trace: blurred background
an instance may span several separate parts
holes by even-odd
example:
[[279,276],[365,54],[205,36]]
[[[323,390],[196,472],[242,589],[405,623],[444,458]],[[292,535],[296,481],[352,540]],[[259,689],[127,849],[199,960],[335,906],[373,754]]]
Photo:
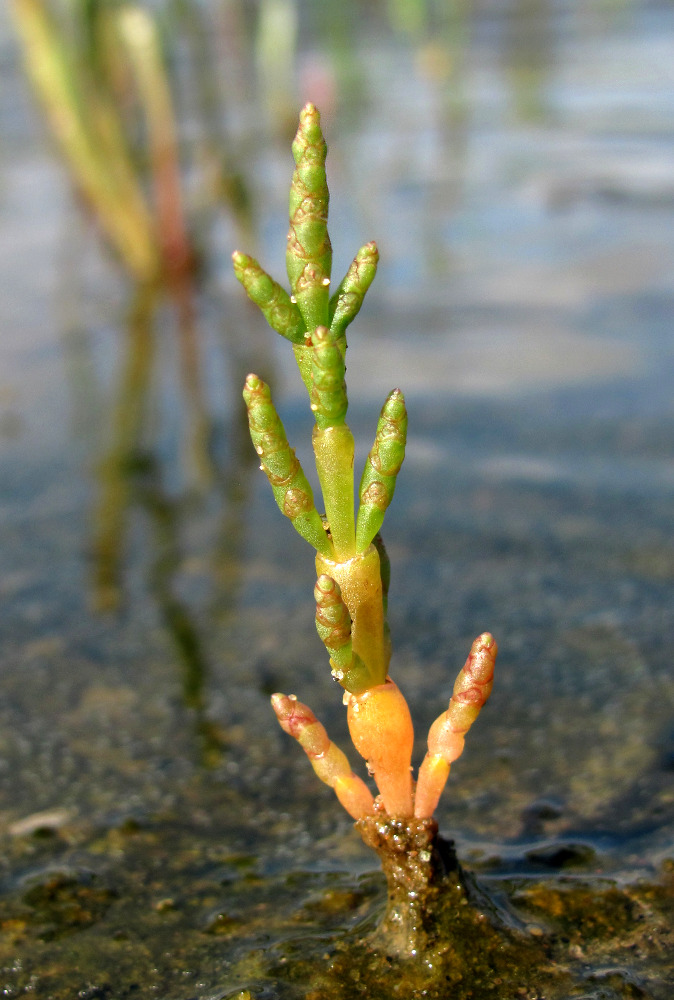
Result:
[[[330,225],[337,282],[361,244],[376,238],[381,256],[379,272],[348,338],[350,419],[363,460],[385,395],[396,384],[405,391],[410,417],[409,451],[384,531],[393,571],[389,608],[396,678],[410,701],[422,756],[426,726],[444,708],[473,636],[489,628],[501,648],[495,691],[450,779],[438,818],[469,864],[496,880],[576,869],[630,880],[656,876],[673,851],[674,685],[666,651],[674,620],[673,582],[674,8],[668,0],[179,0],[138,4],[101,0],[12,0],[0,8],[0,378],[1,559],[0,834],[4,847],[0,893],[0,966],[10,995],[207,997],[264,981],[264,996],[296,996],[270,981],[269,962],[282,960],[290,922],[300,934],[349,932],[353,910],[311,908],[335,884],[363,906],[380,891],[375,864],[293,743],[278,730],[267,700],[275,689],[298,693],[346,747],[344,714],[313,624],[311,552],[279,515],[247,435],[239,390],[251,369],[270,381],[291,442],[310,465],[310,416],[290,351],[247,303],[231,271],[230,253],[241,248],[283,281],[291,141],[303,103],[318,105],[329,149]],[[641,983],[656,975],[645,959]]]

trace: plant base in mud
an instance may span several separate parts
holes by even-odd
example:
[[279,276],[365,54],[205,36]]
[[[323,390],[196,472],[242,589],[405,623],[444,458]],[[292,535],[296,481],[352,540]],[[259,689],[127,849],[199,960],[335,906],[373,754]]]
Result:
[[423,953],[435,934],[435,907],[443,888],[451,880],[452,885],[463,890],[462,874],[452,843],[439,837],[437,823],[433,818],[417,819],[413,818],[395,819],[382,812],[357,821],[356,826],[364,842],[378,854],[387,882],[388,898],[385,916],[371,941],[373,945],[387,954],[400,958],[412,958]]

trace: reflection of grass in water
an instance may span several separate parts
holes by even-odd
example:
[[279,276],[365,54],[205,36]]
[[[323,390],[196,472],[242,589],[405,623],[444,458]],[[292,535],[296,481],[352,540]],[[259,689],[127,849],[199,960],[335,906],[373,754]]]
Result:
[[[198,615],[180,594],[179,576],[185,561],[182,535],[193,505],[216,490],[223,503],[220,537],[209,558],[220,618],[234,608],[243,566],[240,551],[246,537],[243,524],[248,494],[249,472],[254,464],[254,455],[240,443],[247,430],[241,419],[230,422],[228,463],[220,470],[212,457],[212,425],[202,393],[196,352],[185,351],[185,343],[196,346],[196,329],[191,325],[186,330],[184,316],[179,316],[181,343],[182,414],[188,428],[189,446],[182,458],[194,471],[187,501],[184,496],[170,497],[164,486],[162,467],[149,432],[157,358],[155,328],[158,303],[156,292],[140,287],[132,303],[118,387],[110,420],[112,442],[98,469],[99,497],[95,512],[93,548],[94,605],[101,611],[114,611],[123,605],[128,526],[134,512],[141,509],[148,519],[151,559],[148,584],[177,657],[183,679],[183,703],[194,713],[203,764],[218,764],[226,739],[208,715],[207,684],[210,671]],[[235,378],[240,374],[233,364]]]
[[112,608],[118,604],[120,567],[123,551],[124,526],[130,498],[131,476],[136,466],[142,461],[141,438],[147,415],[146,411],[154,357],[154,332],[151,325],[155,296],[140,293],[135,299],[130,316],[123,367],[120,376],[117,400],[111,417],[112,443],[107,454],[100,463],[99,476],[101,491],[95,521],[93,552],[95,571],[95,601],[98,608]]
[[[148,465],[134,491],[136,500],[148,514],[154,533],[154,547],[156,554],[151,572],[149,587],[155,598],[167,633],[172,641],[181,670],[183,704],[194,713],[197,734],[200,742],[201,762],[207,766],[215,766],[220,763],[227,740],[223,729],[208,716],[207,684],[210,672],[206,649],[196,622],[196,617],[185,600],[181,599],[176,592],[174,580],[182,565],[182,555],[178,542],[182,520],[178,503],[171,502],[164,494],[156,465]],[[235,589],[235,579],[229,586]]]
[[[130,311],[118,387],[110,422],[112,442],[99,467],[101,492],[96,517],[94,549],[95,571],[95,601],[99,608],[115,608],[121,600],[120,580],[124,551],[124,537],[134,478],[146,472],[153,462],[153,444],[147,440],[153,374],[155,370],[155,319],[159,302],[155,291],[140,286],[135,296]],[[199,368],[200,359],[197,349],[197,336],[191,306],[188,313],[180,312],[180,375],[184,391],[182,412],[189,424],[189,445],[185,459],[193,471],[193,479],[198,491],[203,491],[213,480],[215,473],[211,452],[211,424],[204,399]]]

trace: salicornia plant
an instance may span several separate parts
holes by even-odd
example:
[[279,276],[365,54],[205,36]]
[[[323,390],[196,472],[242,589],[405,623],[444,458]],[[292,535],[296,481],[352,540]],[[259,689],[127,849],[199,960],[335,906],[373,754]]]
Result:
[[354,438],[348,426],[345,376],[346,328],[356,316],[376,272],[379,251],[373,241],[360,248],[341,283],[330,294],[332,253],[327,225],[329,197],[325,170],[326,148],[316,107],[306,104],[292,148],[296,165],[290,191],[290,220],[286,259],[290,293],[268,275],[253,258],[237,251],[232,255],[236,276],[272,327],[291,342],[315,419],[313,446],[325,514],[318,513],[310,484],[288,440],[266,384],[255,374],[247,376],[244,391],[252,440],[280,508],[316,552],[316,628],[329,654],[333,677],[343,686],[350,735],[378,789],[377,798],[353,771],[344,753],[332,742],[313,712],[293,695],[275,694],[271,703],[282,728],[301,744],[319,778],[333,788],[340,802],[357,822],[364,840],[379,851],[389,883],[388,929],[398,935],[393,947],[399,953],[416,952],[423,918],[423,887],[432,884],[438,868],[434,812],[453,762],[462,754],[465,735],[490,694],[497,646],[489,632],[477,638],[457,679],[449,706],[430,727],[427,751],[415,784],[412,777],[413,726],[407,702],[389,674],[391,648],[386,618],[389,562],[379,533],[405,454],[407,416],[403,394],[394,388],[382,407],[374,440],[360,479],[358,511],[354,510]]

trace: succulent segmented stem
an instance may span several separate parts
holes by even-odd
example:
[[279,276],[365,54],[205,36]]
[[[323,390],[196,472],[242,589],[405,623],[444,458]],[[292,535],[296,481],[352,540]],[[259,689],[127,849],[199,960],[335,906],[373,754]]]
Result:
[[317,471],[323,497],[323,502],[336,556],[341,562],[350,559],[355,555],[355,523],[353,497],[353,487],[354,439],[352,433],[346,424],[321,430],[315,426],[312,436]]
[[331,331],[338,335],[343,335],[347,327],[352,321],[360,310],[366,293],[375,276],[379,257],[378,249],[376,243],[372,241],[361,248],[354,258],[344,278],[329,300],[329,314]]
[[251,301],[258,305],[266,320],[273,329],[294,344],[302,344],[304,339],[305,325],[299,309],[282,286],[264,271],[255,258],[235,250],[232,256],[234,273]]
[[371,688],[359,695],[348,696],[347,717],[350,734],[355,747],[364,758],[380,792],[381,800],[389,816],[398,818],[411,816],[413,812],[411,761],[413,742],[413,726],[407,702],[395,683],[389,679],[383,684]]
[[268,386],[253,373],[246,378],[243,394],[247,408],[250,434],[256,450],[262,461],[261,468],[268,477],[277,503],[282,513],[291,520],[296,530],[319,552],[325,556],[332,554],[333,548],[323,526],[322,519],[315,508],[312,490],[293,449],[289,446],[283,425],[274,407]]
[[351,620],[348,610],[341,596],[341,591],[337,583],[329,576],[323,574],[318,577],[314,592],[316,604],[316,625],[317,631],[332,659],[338,667],[346,667],[351,662],[353,654],[351,636]]
[[354,653],[351,637],[351,619],[338,584],[330,577],[324,574],[318,577],[314,592],[316,603],[316,628],[330,656],[333,677],[349,692],[359,694],[372,685],[373,680],[366,665],[358,655]]
[[351,559],[355,554],[355,523],[353,497],[354,486],[353,479],[353,470],[355,445],[352,433],[346,424],[321,430],[315,427],[312,436],[312,441],[325,512],[329,526],[336,557],[341,561]]
[[329,291],[332,260],[332,251],[327,228],[329,196],[325,170],[327,148],[320,126],[320,116],[314,105],[309,103],[302,109],[297,133],[292,148],[296,165],[291,185],[289,205],[289,229],[287,241],[286,265],[292,293],[303,317],[308,331],[320,325],[328,325]]
[[352,624],[351,631],[353,650],[367,666],[373,685],[383,684],[386,679],[390,655],[390,648],[385,636],[381,574],[378,552],[373,545],[368,550],[345,561],[327,558],[321,552],[316,555],[316,566],[317,578],[324,574],[336,581],[340,588],[341,596],[348,609]]
[[[312,342],[312,333],[308,332],[304,334],[304,338],[302,343],[293,344],[293,350],[301,377],[311,400],[313,387],[312,370],[314,358],[314,348]],[[343,359],[347,350],[346,338],[343,336],[335,338],[334,343],[339,349]]]
[[374,813],[374,800],[370,791],[362,780],[353,773],[345,755],[329,738],[325,729],[308,707],[293,697],[278,693],[271,696],[272,707],[283,730],[296,739],[305,751],[317,776],[334,790],[341,804],[354,819],[362,819]]
[[353,492],[354,438],[344,421],[348,405],[344,380],[345,365],[340,348],[327,327],[318,327],[311,336],[312,364],[311,406],[316,422],[312,438],[318,476],[322,491],[325,510],[337,556],[340,560],[351,558],[355,552],[355,526]]
[[344,357],[335,337],[327,327],[319,326],[313,331],[309,342],[312,348],[312,358],[311,373],[312,377],[311,408],[318,428],[322,430],[335,426],[344,425],[348,404],[345,381],[345,366]]
[[493,683],[494,666],[498,648],[494,639],[490,633],[483,633],[473,643],[468,657],[456,680],[448,709],[436,719],[429,730],[428,751],[420,768],[416,791],[414,815],[418,818],[430,817],[434,812],[449,774],[451,763],[461,755],[464,745],[465,735],[490,695]]
[[379,530],[394,493],[397,475],[404,459],[407,430],[407,413],[402,392],[395,388],[389,395],[381,410],[374,443],[366,461],[359,488],[360,505],[356,524],[356,550],[360,552],[365,550]]

